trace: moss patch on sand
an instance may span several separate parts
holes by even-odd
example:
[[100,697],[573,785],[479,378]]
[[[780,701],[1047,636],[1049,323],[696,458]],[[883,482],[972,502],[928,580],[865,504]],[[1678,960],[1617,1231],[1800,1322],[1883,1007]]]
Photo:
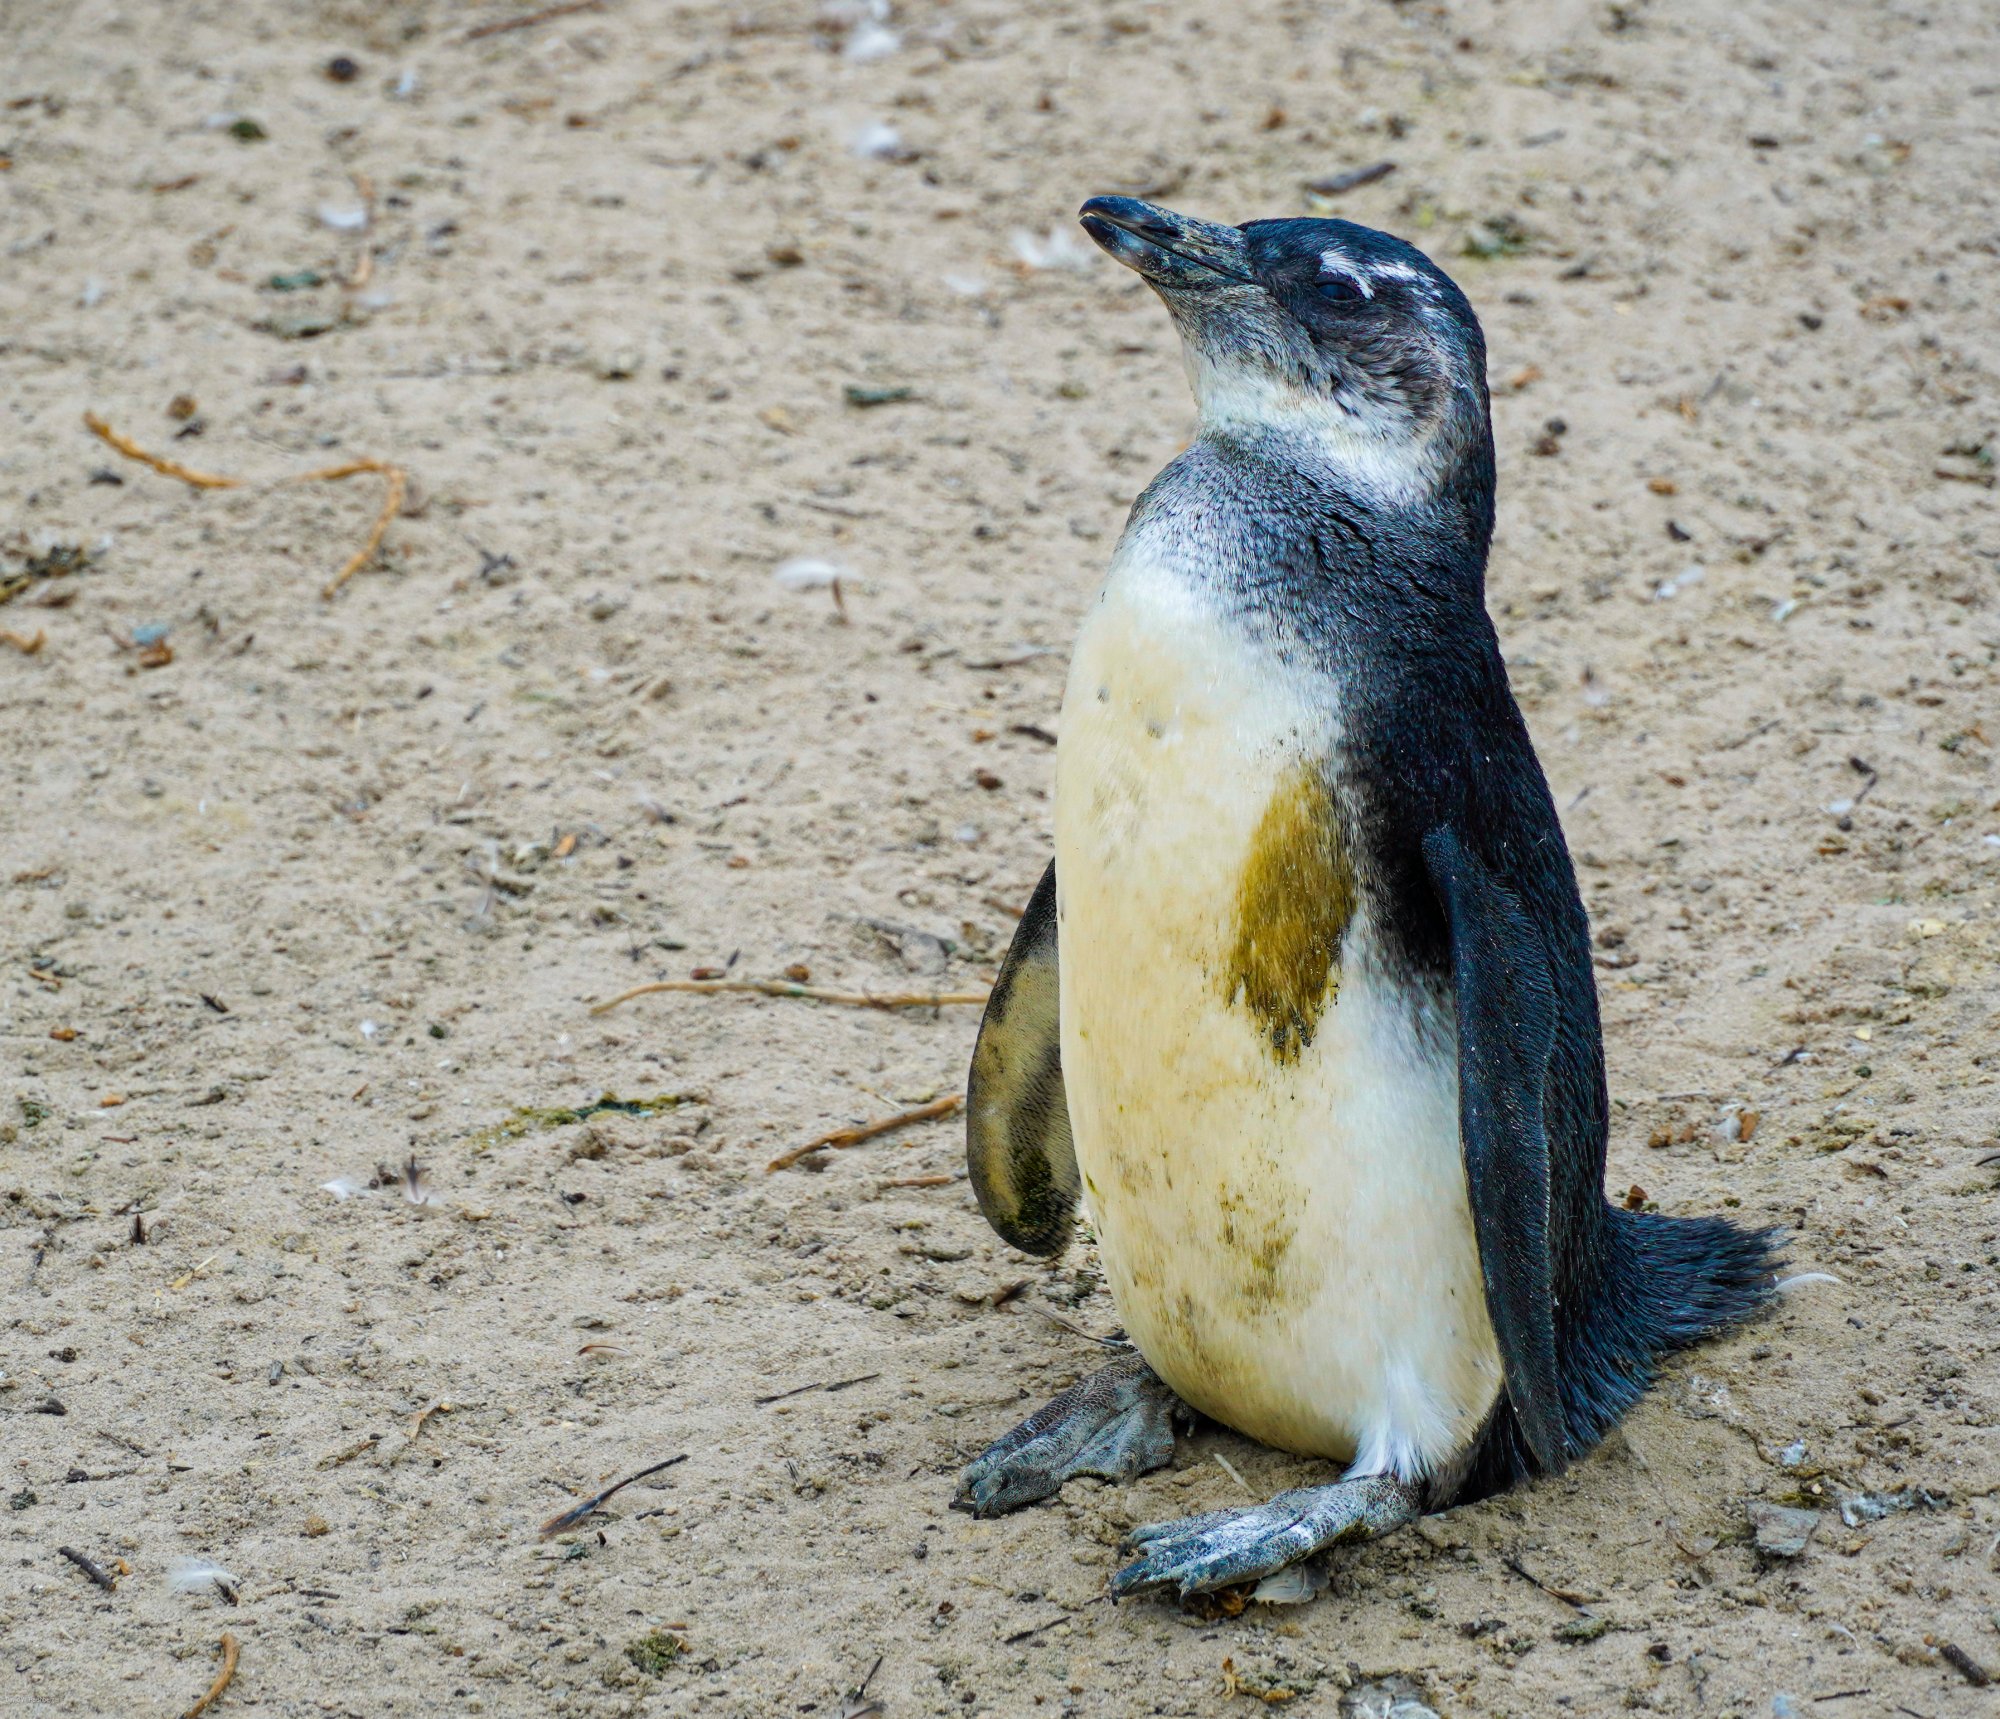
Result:
[[593,1103],[572,1107],[517,1107],[506,1119],[474,1132],[467,1138],[475,1150],[485,1151],[497,1143],[576,1124],[604,1114],[640,1116],[659,1114],[691,1101],[685,1094],[663,1094],[648,1098],[624,1100],[607,1091]]
[[645,1676],[659,1677],[686,1653],[686,1643],[663,1630],[655,1630],[628,1643],[624,1651],[629,1662]]

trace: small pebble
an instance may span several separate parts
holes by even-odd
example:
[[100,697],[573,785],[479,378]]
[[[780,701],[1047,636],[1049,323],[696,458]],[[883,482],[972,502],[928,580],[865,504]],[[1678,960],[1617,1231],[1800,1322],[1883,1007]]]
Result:
[[1768,1556],[1787,1559],[1800,1557],[1821,1520],[1819,1513],[1758,1500],[1749,1502],[1748,1513],[1757,1549]]

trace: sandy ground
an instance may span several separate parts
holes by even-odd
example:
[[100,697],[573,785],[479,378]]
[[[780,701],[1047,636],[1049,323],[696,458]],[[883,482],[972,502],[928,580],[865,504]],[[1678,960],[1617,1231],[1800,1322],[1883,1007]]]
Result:
[[[2000,1673],[1994,1139],[2000,823],[2000,524],[1994,480],[2000,15],[1979,1],[1204,5],[911,2],[852,31],[802,4],[631,1],[467,41],[511,4],[19,1],[0,6],[0,582],[32,657],[2,647],[0,1707],[11,1714],[181,1713],[241,1642],[226,1713],[831,1714],[930,1714],[1225,1714],[1290,1689],[1295,1713],[1381,1712],[1396,1673],[1438,1714],[1972,1715],[1993,1709],[1947,1652]],[[1797,1268],[1833,1272],[1757,1328],[1688,1358],[1578,1472],[1340,1557],[1321,1600],[1227,1617],[1101,1599],[1123,1525],[1240,1500],[1316,1470],[1209,1429],[1165,1473],[986,1525],[946,1513],[958,1463],[1092,1360],[1117,1319],[1084,1249],[1047,1269],[1005,1251],[975,1212],[948,1121],[769,1175],[778,1151],[961,1089],[977,1010],[876,1013],[757,998],[650,996],[593,1018],[591,1001],[698,969],[855,987],[980,989],[1048,852],[1050,747],[1067,647],[1133,493],[1182,441],[1191,415],[1165,318],[1134,278],[1050,238],[1086,193],[1129,189],[1229,220],[1308,210],[1307,179],[1388,159],[1398,168],[1336,206],[1427,245],[1472,294],[1491,340],[1503,501],[1490,596],[1598,926],[1619,1193],[1793,1227]],[[382,558],[322,600],[382,502],[381,477],[277,488],[286,475],[370,455],[410,471]],[[204,494],[119,457],[82,428],[86,408],[186,464],[250,481]],[[625,1473],[685,1454],[570,1537],[538,1541],[537,1524]],[[1751,1544],[1751,1501],[1818,1512],[1802,1556]],[[800,555],[841,562],[844,606],[774,575]],[[430,1203],[365,1184],[415,1154]],[[57,1550],[130,1566],[104,1593]],[[602,1095],[677,1102],[563,1122]]]

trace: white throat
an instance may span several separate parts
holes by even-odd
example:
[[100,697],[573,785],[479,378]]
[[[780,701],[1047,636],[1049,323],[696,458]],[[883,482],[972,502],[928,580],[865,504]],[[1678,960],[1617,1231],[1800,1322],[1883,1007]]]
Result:
[[1183,357],[1203,431],[1280,433],[1318,453],[1345,489],[1390,507],[1407,508],[1430,499],[1444,474],[1435,422],[1411,436],[1406,416],[1383,411],[1373,416],[1331,397],[1304,394],[1246,365],[1218,366],[1190,342],[1183,342]]

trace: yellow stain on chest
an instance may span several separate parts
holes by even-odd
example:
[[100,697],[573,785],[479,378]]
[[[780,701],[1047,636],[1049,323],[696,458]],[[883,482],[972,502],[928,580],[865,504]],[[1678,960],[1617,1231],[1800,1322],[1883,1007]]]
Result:
[[1324,1012],[1337,999],[1340,945],[1356,906],[1357,883],[1341,837],[1333,793],[1322,772],[1302,762],[1284,773],[1258,824],[1235,890],[1235,936],[1223,970],[1228,997],[1246,1007],[1261,1025],[1277,1062],[1291,1064],[1311,1042]]

